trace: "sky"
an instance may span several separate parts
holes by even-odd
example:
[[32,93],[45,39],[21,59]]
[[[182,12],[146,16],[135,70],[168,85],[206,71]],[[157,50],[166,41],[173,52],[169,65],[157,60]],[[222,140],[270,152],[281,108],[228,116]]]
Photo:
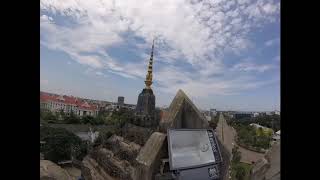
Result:
[[279,110],[280,106],[280,0],[127,0],[40,0],[40,90],[49,92],[107,101],[117,101],[117,96],[125,96],[125,103],[136,104],[138,96],[145,86],[144,82],[153,39],[155,40],[152,89],[156,97],[156,107],[169,106],[172,100],[179,89],[183,90],[199,109],[208,109],[248,111],[266,111]]

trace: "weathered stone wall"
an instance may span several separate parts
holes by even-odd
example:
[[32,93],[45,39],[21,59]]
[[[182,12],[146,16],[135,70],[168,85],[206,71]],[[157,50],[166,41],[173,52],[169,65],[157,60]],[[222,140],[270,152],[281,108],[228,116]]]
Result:
[[220,172],[222,179],[223,180],[229,180],[228,173],[228,168],[230,164],[230,161],[231,155],[225,146],[221,143],[219,139],[217,137],[217,141],[221,152],[222,160],[222,162]]
[[165,144],[166,138],[166,134],[165,134],[158,132],[154,132],[150,137],[143,148],[141,150],[136,159],[138,163],[137,170],[136,168],[137,174],[137,180],[150,180],[154,178],[155,174],[159,172],[161,160],[160,159],[167,155],[165,149],[168,147],[165,147],[166,143]]
[[40,179],[43,180],[70,180],[71,178],[71,176],[62,168],[56,164],[48,160],[40,160]]
[[122,133],[118,135],[120,135],[126,139],[130,141],[134,142],[142,146],[145,144],[152,133],[153,132],[150,128],[146,128],[138,126],[128,123],[126,123],[122,129],[121,132]]
[[251,172],[251,180],[275,180],[280,179],[280,142],[276,143],[272,146],[272,147],[265,155],[265,157],[264,157],[255,163],[253,168]]
[[265,175],[268,169],[270,168],[270,164],[268,162],[265,158],[263,158],[259,160],[254,164],[253,170],[252,168],[251,173],[251,180],[263,180],[265,179]]
[[108,139],[106,143],[106,147],[112,151],[116,157],[120,159],[129,161],[132,165],[133,164],[135,163],[135,159],[137,156],[140,150],[141,146],[133,142],[125,142],[124,138],[119,136],[113,135]]
[[191,128],[189,129],[198,128],[208,128],[209,124],[205,118],[193,103],[182,90],[179,90],[177,94],[170,105],[169,110],[164,112],[163,114],[165,114],[160,121],[160,131],[165,133],[168,128]]
[[208,123],[201,114],[200,115],[198,111],[193,104],[188,102],[188,99],[186,99],[184,103],[184,106],[182,115],[181,119],[182,123],[182,128],[208,128]]
[[83,164],[81,168],[81,170],[82,174],[85,179],[86,180],[115,180],[115,179],[108,175],[102,167],[93,159],[89,156],[87,156],[82,160]]
[[135,177],[136,175],[135,168],[131,166],[131,165],[128,161],[115,158],[113,152],[110,151],[104,148],[102,148],[92,152],[90,156],[101,166],[106,173],[113,177],[117,178],[121,180],[131,180],[136,179]]
[[[160,126],[161,132],[155,132],[157,129],[146,128],[127,123],[117,134],[108,139],[105,148],[99,148],[95,150],[88,156],[84,160],[84,166],[85,178],[92,179],[97,178],[98,180],[103,179],[114,179],[149,180],[154,179],[155,174],[159,173],[160,169],[161,159],[168,158],[167,142],[166,138],[167,128],[208,128],[209,126],[208,122],[187,96],[180,89],[176,96],[172,102],[168,111],[167,115],[162,118]],[[228,162],[230,155],[225,153],[224,148],[220,148],[222,152],[223,159]],[[225,173],[227,171],[225,167],[221,173]]]

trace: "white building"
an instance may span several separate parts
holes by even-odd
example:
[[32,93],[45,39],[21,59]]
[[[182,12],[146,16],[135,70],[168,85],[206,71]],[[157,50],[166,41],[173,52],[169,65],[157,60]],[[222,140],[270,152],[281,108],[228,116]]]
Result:
[[269,112],[271,111],[267,112],[266,111],[266,115],[273,115],[273,112]]
[[97,116],[98,114],[98,107],[95,105],[90,104],[85,101],[79,100],[78,98],[74,97],[58,95],[48,94],[44,93],[40,93],[40,108],[43,110],[50,111],[54,113],[62,111],[67,114],[69,114],[72,112],[80,116],[88,115],[93,116]]
[[256,117],[260,115],[258,112],[254,112],[253,115],[253,117]]
[[211,121],[211,116],[205,116],[205,117],[208,122]]
[[272,138],[272,139],[276,141],[279,140],[280,140],[280,130],[275,133],[274,134]]
[[271,128],[265,127],[255,123],[251,123],[250,126],[252,126],[256,128],[256,129],[261,128],[263,128],[261,129],[265,132],[273,132],[273,130]]
[[121,107],[116,103],[109,103],[111,104],[107,104],[105,107],[105,110],[110,111],[117,110]]
[[212,116],[216,116],[217,114],[217,113],[216,109],[210,109],[210,115]]
[[136,105],[128,104],[119,105],[118,103],[109,103],[111,104],[107,104],[104,108],[104,110],[111,111],[115,110],[119,110],[121,108],[134,110],[136,107]]

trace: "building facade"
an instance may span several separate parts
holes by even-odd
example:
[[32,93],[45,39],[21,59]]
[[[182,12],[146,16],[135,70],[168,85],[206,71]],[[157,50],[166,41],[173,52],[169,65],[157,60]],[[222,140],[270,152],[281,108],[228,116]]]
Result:
[[75,97],[62,95],[57,95],[44,93],[40,93],[40,108],[45,111],[49,111],[54,113],[61,112],[61,111],[67,114],[69,114],[72,112],[77,115],[81,117],[86,115],[91,116],[97,116],[98,114],[98,110],[99,110],[97,105],[90,104],[87,102]]
[[253,115],[253,117],[258,117],[260,114],[258,112],[254,112]]
[[217,115],[217,113],[216,109],[210,109],[210,116],[214,116],[213,117]]
[[234,116],[235,119],[252,118],[253,117],[253,113],[239,112],[237,113],[235,113]]
[[255,127],[253,128],[257,129],[261,128],[262,129],[264,133],[268,133],[273,134],[273,130],[271,128],[265,127],[255,123],[251,123],[250,126]]
[[118,104],[119,106],[123,106],[124,104],[124,97],[122,96],[118,96]]

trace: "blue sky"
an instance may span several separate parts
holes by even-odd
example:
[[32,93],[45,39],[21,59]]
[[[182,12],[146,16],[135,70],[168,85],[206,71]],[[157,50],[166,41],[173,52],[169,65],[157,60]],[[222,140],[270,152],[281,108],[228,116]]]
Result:
[[155,39],[153,89],[156,96],[156,105],[160,107],[170,104],[178,89],[183,89],[199,108],[204,109],[214,108],[222,110],[266,111],[279,109],[280,105],[280,2],[276,0],[217,0],[213,1],[177,0],[151,0],[147,3],[141,0],[123,0],[119,1],[103,0],[58,0],[54,1],[40,0],[40,84],[41,90],[51,92],[116,102],[117,96],[125,96],[125,103],[136,104],[138,95],[144,87],[144,80],[151,48],[152,40]]

